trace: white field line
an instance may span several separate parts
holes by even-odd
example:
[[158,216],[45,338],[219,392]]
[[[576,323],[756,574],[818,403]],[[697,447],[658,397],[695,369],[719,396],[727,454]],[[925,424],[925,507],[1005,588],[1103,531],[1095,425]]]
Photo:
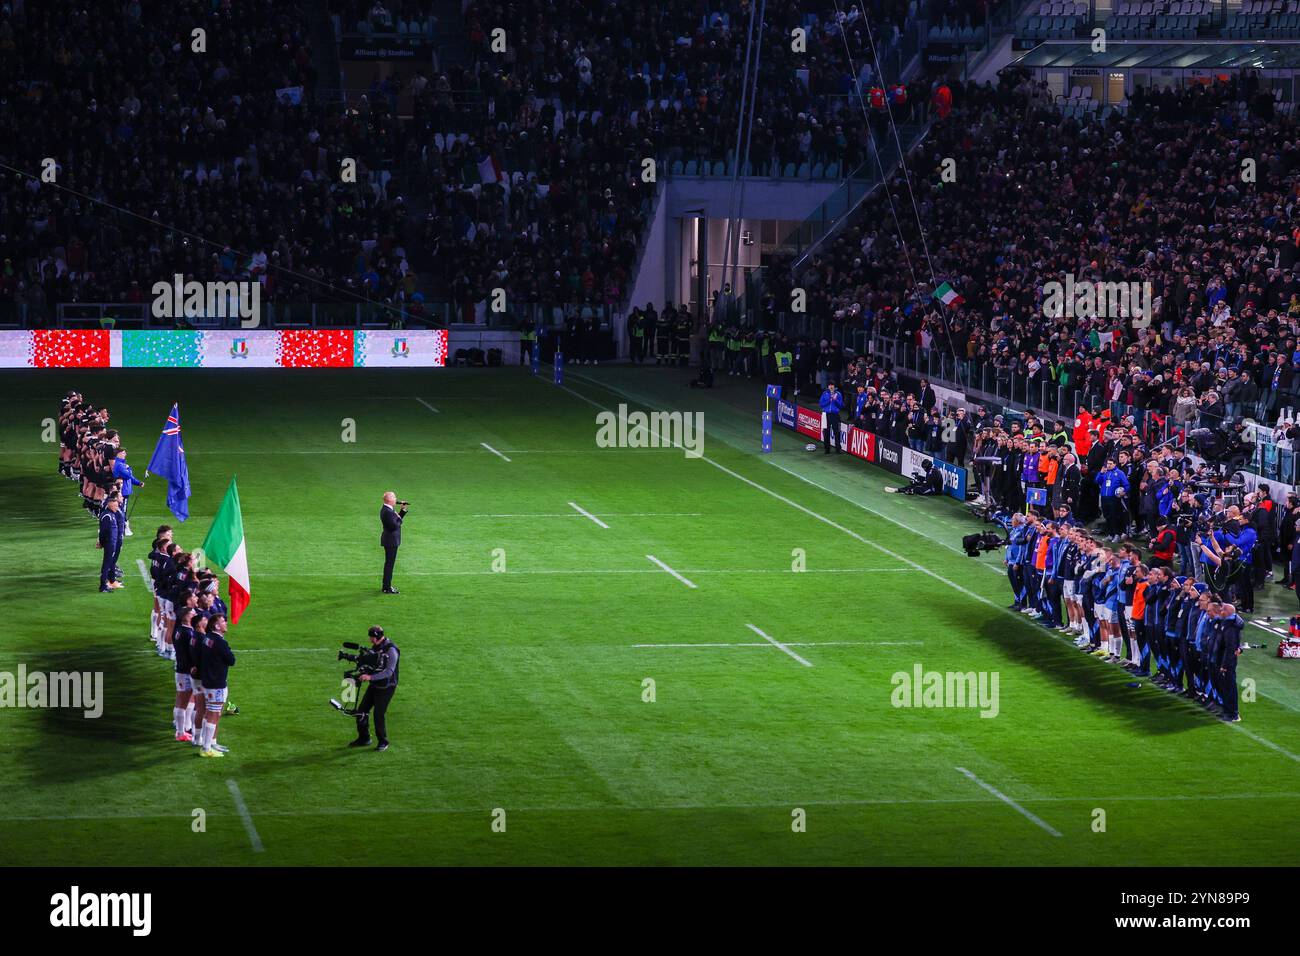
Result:
[[[888,798],[828,801],[793,799],[785,803],[769,804],[737,803],[684,803],[653,805],[567,806],[521,806],[512,808],[515,812],[544,813],[658,812],[688,810],[747,810],[813,806],[818,807],[991,805],[986,796],[974,797],[924,798]],[[1177,801],[1181,802],[1279,800],[1294,801],[1300,798],[1300,793],[1262,794],[1258,793],[1232,794],[1203,793],[1192,795],[1157,795],[1061,796],[1021,798],[1025,804],[1063,804],[1078,803],[1092,805],[1134,802]],[[387,814],[415,815],[486,814],[485,807],[384,807],[375,808],[338,807],[314,808],[259,809],[259,817],[301,816],[343,816]],[[168,809],[155,812],[146,810],[109,814],[72,813],[68,814],[16,815],[6,813],[0,823],[82,820],[190,819],[190,812]]]
[[[905,530],[934,542],[935,540],[921,531],[882,512],[878,511],[783,466],[770,459],[765,459],[766,462],[781,471],[852,504]],[[1005,570],[979,560],[978,565],[1000,575],[1005,574]],[[966,555],[962,549],[940,540],[936,542],[946,549],[958,554]]]
[[[23,659],[52,656],[68,656],[89,658],[146,655],[157,658],[157,650],[139,649],[94,648],[90,649],[66,649],[43,651],[22,651],[5,654],[6,658]],[[692,643],[635,644],[630,647],[640,649],[663,648],[699,648],[770,647],[768,642],[750,642],[746,643]],[[292,653],[331,654],[338,648],[321,647],[236,647],[237,654]],[[840,646],[918,646],[924,643],[919,641],[882,642],[866,641],[828,641],[824,642],[788,642],[786,646],[797,647]],[[554,649],[552,645],[505,645],[501,650],[539,650]],[[625,649],[626,645],[586,645],[583,652]],[[459,648],[444,648],[444,650],[456,650]]]
[[507,456],[486,443],[480,443],[483,448],[507,462],[512,460]]
[[[744,483],[849,536],[979,602],[1027,625],[1020,614],[968,589],[882,545],[743,475],[742,475],[703,454],[699,459]],[[1227,723],[1226,726],[1271,749],[1294,762],[1300,763],[1300,757],[1246,729],[1239,723]],[[592,399],[561,384],[560,388],[584,401],[605,411],[612,411]],[[857,505],[931,542],[925,535],[863,505]],[[618,389],[607,386],[602,386],[639,404],[647,404]],[[780,470],[820,488],[815,482],[773,463]],[[822,487],[822,490],[855,504],[852,500]],[[1185,701],[1188,708],[1196,706],[1190,701]],[[992,570],[998,569],[980,564]]]
[[[668,643],[634,644],[632,648],[741,648],[756,647],[765,648],[770,646],[770,642],[750,642],[730,643],[708,642],[706,643]],[[827,641],[823,642],[785,642],[785,646],[790,647],[858,646],[919,646],[924,643],[920,641],[882,642],[865,641]]]
[[[480,513],[465,515],[463,517],[482,518],[573,518],[581,516],[573,513],[567,512],[563,513]],[[592,513],[599,517],[694,517],[703,516],[703,513],[643,513]]]
[[808,661],[793,651],[786,645],[776,640],[752,624],[746,624],[746,627],[761,637],[770,644],[788,655],[806,667],[813,667],[812,663]]
[[415,397],[415,401],[416,401],[432,412],[436,413],[440,413],[440,410],[428,402],[424,399],[419,397]]
[[[488,576],[505,577],[545,575],[572,575],[576,576],[640,574],[658,574],[656,570],[643,568],[629,569],[537,569],[496,572],[485,570],[472,571],[462,570],[449,571],[413,570],[404,572],[403,577],[435,577]],[[836,574],[876,574],[915,573],[916,569],[905,567],[880,567],[876,568],[808,568],[797,572],[788,568],[724,569],[683,569],[683,573],[695,575],[732,575],[755,574],[795,575]],[[372,577],[370,572],[346,571],[283,570],[258,573],[260,578],[292,578],[315,577],[333,578]],[[7,575],[7,580],[46,580],[47,574]],[[65,575],[69,578],[85,580],[97,579],[97,573],[87,572]]]
[[574,502],[571,501],[566,503],[577,512],[581,516],[590,520],[603,529],[608,529],[609,525],[593,514],[585,510]]
[[143,559],[137,559],[137,565],[146,588],[152,594],[153,592],[153,582],[150,576],[149,571]]
[[260,838],[236,781],[232,778],[227,780],[227,785],[238,813],[242,821],[249,838],[253,851],[257,853],[263,852],[264,848]]
[[[240,449],[226,450],[205,448],[186,453],[187,457],[196,455],[229,457],[236,456],[340,455],[346,456],[387,455],[415,456],[420,455],[468,455],[477,454],[478,449],[424,449],[418,448],[396,449],[373,449],[360,445],[354,450],[339,448],[289,449]],[[664,449],[623,448],[611,447],[590,449],[505,449],[504,452],[513,455],[569,455],[574,456],[616,453],[627,454],[662,453]],[[21,451],[5,452],[8,457],[19,455],[49,455],[48,451]],[[48,520],[43,517],[35,520]]]
[[[792,476],[853,505],[858,508],[883,519],[932,543],[937,543],[948,550],[965,555],[963,550],[942,540],[936,540],[925,533],[887,514],[846,496],[807,477],[778,464],[772,458],[763,458],[767,463]],[[628,400],[656,410],[651,406],[622,390],[575,373],[574,377],[585,381],[621,396]],[[559,386],[565,390],[597,407],[607,410],[600,404],[564,386]],[[1000,575],[1005,574],[1005,569],[980,561],[980,566]],[[943,524],[959,530],[961,526],[953,525],[946,521],[941,521],[937,516],[925,515]]]
[[1055,837],[1062,837],[1061,833],[1015,801],[978,777],[970,771],[962,767],[957,767],[956,770],[967,777],[979,786],[1010,806],[1022,815]]
[[647,554],[646,558],[655,564],[691,589],[696,589],[697,585],[652,555]]

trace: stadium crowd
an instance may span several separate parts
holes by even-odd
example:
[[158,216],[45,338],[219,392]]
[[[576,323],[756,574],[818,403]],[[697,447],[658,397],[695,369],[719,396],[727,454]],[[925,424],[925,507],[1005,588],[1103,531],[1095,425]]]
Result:
[[[909,162],[909,173],[937,282],[948,281],[962,297],[951,309],[936,304],[915,217],[901,213],[902,244],[882,192],[796,276],[775,268],[769,290],[780,303],[796,285],[807,291],[810,313],[843,331],[855,329],[904,342],[953,364],[960,379],[982,365],[1004,383],[1014,378],[1036,396],[1039,382],[1077,392],[1080,408],[1109,407],[1114,415],[1131,414],[1143,435],[1152,424],[1165,435],[1208,427],[1230,443],[1245,416],[1273,425],[1276,414],[1300,403],[1300,211],[1294,196],[1300,183],[1300,136],[1291,118],[1274,115],[1271,97],[1253,73],[1209,86],[1134,92],[1126,111],[1080,121],[1055,110],[1043,87],[1014,74],[997,86],[953,83],[954,110]],[[1044,309],[1048,282],[1134,283],[1151,291],[1150,325],[1135,328],[1130,316]],[[1271,436],[1288,452],[1298,436],[1293,414],[1285,414]],[[907,181],[895,177],[889,189],[900,209],[909,209]],[[945,182],[940,170],[945,157],[957,158],[955,181]]]
[[[698,5],[673,0],[653,7],[479,0],[466,10],[474,64],[431,80],[414,79],[417,162],[429,182],[424,240],[436,284],[464,315],[493,288],[506,288],[510,300],[548,305],[616,305],[626,300],[655,186],[643,180],[643,160],[721,162],[735,149],[748,5],[718,1],[702,16]],[[754,169],[832,162],[847,171],[867,160],[870,130],[857,101],[834,3],[769,2],[750,155]],[[874,75],[864,15],[857,5],[841,5],[858,83],[883,90],[883,80]],[[873,36],[884,59],[917,6],[893,1],[871,15]],[[901,122],[927,97],[923,86],[895,89],[891,102]],[[792,52],[791,29],[808,28],[808,52]],[[506,52],[493,50],[493,30],[506,30]]]
[[[179,273],[202,281],[259,280],[264,302],[378,299],[412,295],[415,276],[404,255],[403,239],[417,234],[400,196],[389,195],[380,171],[391,164],[401,128],[382,100],[348,112],[319,105],[314,98],[315,68],[300,3],[271,0],[226,0],[207,13],[161,0],[133,0],[120,4],[27,3],[0,8],[0,163],[4,164],[0,203],[0,299],[26,305],[33,323],[50,317],[57,302],[149,302],[153,283]],[[340,182],[342,158],[357,159],[357,182]],[[193,30],[205,29],[205,52],[195,52]],[[41,180],[45,159],[53,160],[54,182]]]
[[[461,319],[473,319],[491,288],[506,288],[511,301],[570,306],[623,303],[639,252],[654,184],[642,181],[642,159],[723,161],[734,148],[749,5],[730,0],[699,6],[675,0],[651,8],[482,0],[466,8],[470,63],[394,72],[345,109],[316,93],[316,67],[302,3],[230,0],[205,13],[159,0],[131,0],[123,5],[17,4],[0,9],[0,160],[7,168],[0,194],[0,297],[23,305],[38,323],[60,302],[147,302],[153,282],[177,273],[202,280],[258,279],[263,302],[371,300],[424,317],[425,299],[454,302]],[[882,136],[890,110],[902,122],[927,109],[925,85],[889,87],[874,70],[870,39],[884,64],[923,11],[915,0],[874,5],[768,2],[751,155],[755,169],[822,163],[848,170],[867,160],[872,125]],[[344,28],[431,38],[438,25],[427,3],[332,3]],[[358,160],[357,183],[342,183],[337,173],[345,156]],[[70,119],[41,137],[29,136],[53,111]],[[793,51],[791,30],[807,29],[807,52]],[[398,93],[409,94],[413,116],[397,117]],[[206,29],[204,54],[192,52],[192,30]],[[858,83],[873,103],[866,116],[853,95]],[[39,179],[45,158],[54,159],[55,184]],[[492,48],[495,28],[506,29],[506,51]],[[389,188],[397,171],[414,196]],[[256,128],[256,143],[238,132]]]
[[[796,284],[807,292],[813,318],[833,317],[842,338],[858,328],[942,357],[962,380],[983,362],[1003,385],[1015,378],[1019,394],[1038,395],[1040,381],[1074,396],[1061,403],[1131,421],[1136,441],[1185,443],[1211,458],[1244,460],[1250,436],[1270,441],[1278,477],[1293,478],[1300,430],[1292,409],[1300,402],[1300,225],[1294,203],[1296,135],[1290,120],[1272,115],[1271,100],[1250,77],[1181,91],[1136,92],[1129,116],[1086,125],[1055,112],[1041,88],[1016,75],[997,87],[956,84],[956,111],[912,165],[921,218],[942,242],[932,246],[939,275],[950,275],[965,299],[954,309],[941,309],[911,268],[921,269],[914,225],[901,220],[911,253],[899,245],[883,196],[813,259]],[[735,299],[726,290],[715,300],[706,348],[712,370],[751,375],[764,368],[786,375],[797,392],[819,394],[829,379],[839,381],[852,356],[838,342],[763,332],[736,318]],[[1129,316],[1055,314],[1044,308],[1046,282],[1082,281],[1150,283],[1152,316],[1148,328],[1132,328]],[[780,267],[770,271],[760,313],[775,312],[797,281]],[[1268,170],[1269,190],[1236,183],[1246,157]],[[944,183],[938,173],[944,155],[969,157],[954,183]],[[1064,239],[1034,225],[1038,220],[1067,223]],[[1262,431],[1242,434],[1244,417],[1263,423]],[[916,447],[916,422],[897,437]],[[788,355],[784,369],[773,370],[770,355]]]

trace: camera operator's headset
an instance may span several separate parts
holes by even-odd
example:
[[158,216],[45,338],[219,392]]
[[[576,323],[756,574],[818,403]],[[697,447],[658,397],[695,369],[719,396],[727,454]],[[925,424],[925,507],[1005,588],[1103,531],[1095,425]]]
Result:
[[382,627],[378,626],[371,626],[368,631],[368,636],[372,638],[385,638],[385,633]]

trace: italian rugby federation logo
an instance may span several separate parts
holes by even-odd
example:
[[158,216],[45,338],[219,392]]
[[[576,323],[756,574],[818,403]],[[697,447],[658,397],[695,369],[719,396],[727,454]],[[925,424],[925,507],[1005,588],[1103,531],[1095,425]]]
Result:
[[409,357],[410,353],[409,345],[407,339],[403,337],[394,338],[394,341],[391,354],[395,357]]
[[244,338],[235,338],[232,343],[230,351],[231,358],[238,358],[247,359],[249,355],[248,341]]

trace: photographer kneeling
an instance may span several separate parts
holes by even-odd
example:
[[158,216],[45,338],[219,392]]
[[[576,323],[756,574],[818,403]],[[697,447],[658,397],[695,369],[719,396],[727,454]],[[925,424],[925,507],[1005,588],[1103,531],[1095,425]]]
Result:
[[379,657],[379,669],[371,673],[359,673],[356,679],[368,684],[356,713],[358,738],[349,744],[350,747],[361,747],[370,744],[369,721],[370,712],[373,708],[378,743],[376,750],[381,752],[390,748],[386,732],[385,715],[398,684],[400,655],[398,647],[386,638],[382,627],[372,626],[368,632],[373,652]]
[[907,494],[926,496],[935,496],[943,494],[943,478],[941,470],[934,467],[933,462],[927,459],[922,462],[922,470],[912,475],[910,485],[897,488],[887,487],[885,491]]

